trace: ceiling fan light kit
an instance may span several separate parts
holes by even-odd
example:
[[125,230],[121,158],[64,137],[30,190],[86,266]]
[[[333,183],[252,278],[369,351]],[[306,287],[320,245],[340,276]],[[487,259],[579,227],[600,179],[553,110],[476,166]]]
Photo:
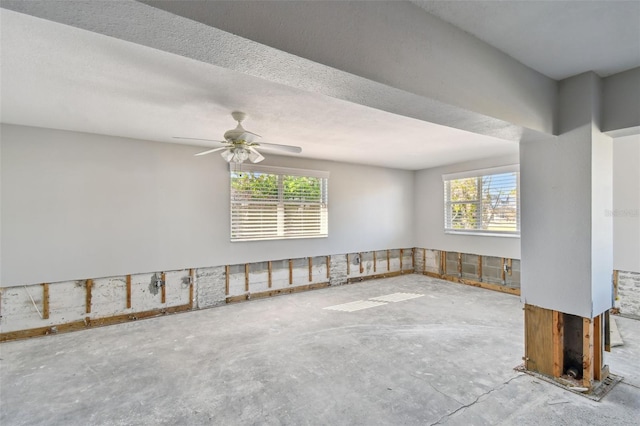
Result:
[[180,139],[203,140],[216,143],[222,145],[194,155],[199,156],[206,155],[215,152],[222,151],[221,155],[228,163],[240,164],[247,160],[253,163],[257,163],[263,161],[265,157],[255,148],[262,148],[286,151],[294,153],[300,153],[302,148],[294,146],[255,142],[256,139],[262,136],[248,131],[243,128],[241,123],[248,116],[243,112],[235,111],[230,114],[238,123],[236,128],[229,130],[224,133],[224,137],[225,141],[221,141],[195,138],[178,138]]

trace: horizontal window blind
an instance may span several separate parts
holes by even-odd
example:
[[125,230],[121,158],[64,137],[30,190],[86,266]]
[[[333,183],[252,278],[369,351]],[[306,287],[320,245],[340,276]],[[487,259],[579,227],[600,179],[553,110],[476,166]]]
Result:
[[324,172],[279,168],[259,166],[243,166],[242,171],[231,171],[231,241],[239,241],[292,238],[323,237],[328,236],[328,173]]
[[519,196],[519,175],[518,166],[509,166],[496,169],[479,170],[452,175],[443,175],[445,206],[445,232],[461,232],[520,235]]

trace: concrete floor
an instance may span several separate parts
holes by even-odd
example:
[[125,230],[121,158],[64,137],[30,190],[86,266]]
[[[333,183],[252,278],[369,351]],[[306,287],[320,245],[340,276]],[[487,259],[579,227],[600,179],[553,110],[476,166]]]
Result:
[[[518,297],[414,275],[410,275],[249,302],[97,329],[1,344],[0,425],[211,425],[260,424],[317,425],[637,425],[640,410],[640,321],[616,317],[625,344],[605,357],[613,372],[625,378],[599,403],[515,370],[523,354],[523,314]],[[322,308],[399,292],[425,294],[421,297],[351,312],[328,310]]]

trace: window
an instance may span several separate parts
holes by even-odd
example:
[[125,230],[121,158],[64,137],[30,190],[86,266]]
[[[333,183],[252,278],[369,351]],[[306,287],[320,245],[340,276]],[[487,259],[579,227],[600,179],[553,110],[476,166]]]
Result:
[[502,235],[520,235],[519,194],[519,167],[515,165],[446,175],[443,175],[445,204],[445,233],[472,233]]
[[282,168],[252,165],[243,165],[240,171],[231,169],[231,241],[238,241],[318,237],[328,237],[328,172]]

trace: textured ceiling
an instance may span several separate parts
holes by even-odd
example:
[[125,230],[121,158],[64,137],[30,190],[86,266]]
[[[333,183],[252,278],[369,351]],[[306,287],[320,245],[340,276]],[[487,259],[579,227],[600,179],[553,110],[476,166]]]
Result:
[[[174,136],[220,139],[224,131],[235,125],[228,113],[239,109],[250,113],[244,127],[264,136],[267,142],[302,146],[302,157],[352,162],[413,170],[517,152],[517,138],[504,135],[509,141],[438,125],[335,98],[262,79],[249,73],[235,71],[88,31],[0,8],[1,49],[1,122],[103,134],[173,143],[194,143],[177,140]],[[639,2],[437,2],[413,1],[425,10],[493,45],[532,68],[555,79],[591,70],[606,75],[640,65]],[[420,109],[423,105],[402,101],[402,105]],[[117,3],[103,3],[104,8],[118,7]],[[249,67],[253,64],[246,61],[235,65]],[[223,47],[204,45],[203,50]],[[347,83],[335,86],[347,91]],[[256,43],[255,55],[262,51]],[[289,72],[285,79],[297,77]],[[141,38],[154,36],[144,33]]]
[[412,170],[517,152],[517,143],[425,122],[275,83],[223,68],[124,41],[3,9],[0,16],[2,28],[2,122],[174,143],[206,146],[206,142],[180,141],[175,136],[214,139],[221,139],[224,132],[236,125],[229,113],[234,110],[243,110],[249,114],[244,127],[263,136],[265,142],[302,146],[302,157],[366,164]]
[[428,12],[460,28],[499,49],[531,68],[551,78],[559,80],[591,70],[603,77],[636,67],[640,65],[640,1],[589,1],[579,0],[563,1],[559,0],[549,1],[485,1],[481,0],[465,1],[441,1],[413,0],[413,2]]

